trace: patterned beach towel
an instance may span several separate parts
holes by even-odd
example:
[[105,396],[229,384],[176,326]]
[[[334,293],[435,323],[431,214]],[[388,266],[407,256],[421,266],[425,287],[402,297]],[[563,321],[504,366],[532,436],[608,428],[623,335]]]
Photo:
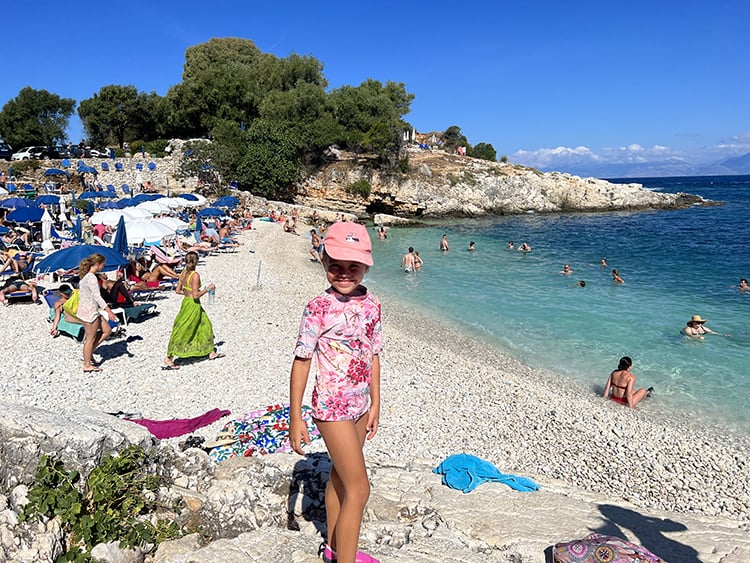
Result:
[[[288,437],[289,433],[289,403],[272,405],[262,409],[248,413],[239,418],[229,421],[219,434],[224,435],[229,434],[236,440],[232,443],[215,447],[209,452],[209,456],[215,463],[237,456],[256,456],[279,452],[287,452],[291,451]],[[302,410],[302,416],[307,428],[311,440],[320,439],[320,434],[312,419],[312,410],[309,406],[303,405]]]
[[569,542],[555,544],[553,563],[668,563],[645,548],[617,537],[593,533],[585,538]]

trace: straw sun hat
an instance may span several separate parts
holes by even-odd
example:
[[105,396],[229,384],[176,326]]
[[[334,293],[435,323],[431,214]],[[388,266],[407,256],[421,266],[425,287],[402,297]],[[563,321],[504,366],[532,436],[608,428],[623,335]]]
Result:
[[706,322],[706,320],[701,318],[701,316],[699,315],[693,315],[691,318],[691,322],[704,323]]

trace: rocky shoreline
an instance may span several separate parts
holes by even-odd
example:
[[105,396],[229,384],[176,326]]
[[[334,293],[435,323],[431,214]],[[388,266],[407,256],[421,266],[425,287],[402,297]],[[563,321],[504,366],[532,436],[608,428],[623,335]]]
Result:
[[[501,352],[391,302],[384,302],[383,406],[380,431],[365,449],[373,490],[361,536],[364,548],[383,561],[544,561],[544,550],[557,542],[577,539],[593,531],[626,537],[670,561],[732,563],[750,560],[750,491],[748,459],[750,439],[712,428],[699,428],[661,412],[658,398],[633,411],[603,400],[592,389],[561,387],[555,374],[530,367]],[[54,524],[18,524],[17,510],[24,500],[24,479],[41,452],[57,452],[86,469],[107,453],[129,443],[151,444],[153,440],[143,428],[102,413],[124,411],[155,419],[193,417],[215,407],[230,409],[234,416],[286,400],[293,343],[304,303],[325,286],[321,270],[307,258],[308,240],[284,233],[279,225],[258,221],[254,230],[243,234],[240,252],[209,257],[199,268],[205,280],[218,284],[216,304],[208,309],[226,359],[185,364],[178,372],[160,370],[169,331],[180,301],[173,293],[157,299],[160,316],[128,327],[128,334],[143,338],[132,342],[114,341],[101,347],[103,373],[96,377],[80,373],[80,346],[71,340],[50,337],[42,305],[14,305],[0,311],[0,328],[7,337],[2,353],[4,366],[16,366],[1,379],[0,454],[2,461],[0,515],[0,554],[17,561],[47,561],[60,541]],[[201,449],[178,450],[178,437],[155,446],[174,485],[160,492],[166,505],[181,504],[175,516],[182,522],[197,522],[205,532],[162,544],[150,560],[162,562],[195,561],[314,561],[321,536],[322,485],[328,465],[319,442],[306,458],[290,454],[228,460],[215,466]],[[501,471],[531,477],[543,488],[537,493],[517,493],[500,484],[487,484],[466,495],[444,487],[430,470],[448,456],[462,451],[493,462]],[[199,436],[213,438],[227,419],[196,431]]]

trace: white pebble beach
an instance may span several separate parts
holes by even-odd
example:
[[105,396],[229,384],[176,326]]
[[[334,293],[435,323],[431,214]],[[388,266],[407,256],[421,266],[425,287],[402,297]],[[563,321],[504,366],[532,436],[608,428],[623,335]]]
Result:
[[[384,461],[427,459],[435,465],[451,454],[463,452],[489,460],[502,471],[532,478],[542,486],[560,482],[615,504],[622,503],[644,513],[670,510],[676,520],[689,513],[723,522],[748,533],[750,520],[749,438],[718,427],[692,424],[688,413],[668,413],[657,396],[632,410],[601,398],[601,389],[579,386],[551,372],[530,367],[502,352],[389,300],[383,300],[382,408],[379,434],[366,445],[366,455]],[[228,409],[237,416],[269,405],[288,401],[289,372],[302,309],[307,301],[327,286],[321,266],[310,260],[308,238],[284,233],[279,224],[256,220],[251,231],[241,232],[239,251],[208,256],[197,266],[204,282],[217,285],[215,304],[205,303],[223,359],[179,362],[180,370],[162,371],[168,338],[182,297],[171,291],[157,295],[158,316],[127,326],[127,337],[106,341],[95,354],[102,359],[102,373],[82,373],[82,346],[68,337],[50,337],[46,304],[15,304],[0,309],[0,326],[3,333],[1,394],[4,400],[65,414],[80,406],[107,412],[132,412],[150,419],[191,418],[214,408]],[[212,439],[229,418],[225,418],[193,434]],[[185,437],[171,439],[175,446]]]

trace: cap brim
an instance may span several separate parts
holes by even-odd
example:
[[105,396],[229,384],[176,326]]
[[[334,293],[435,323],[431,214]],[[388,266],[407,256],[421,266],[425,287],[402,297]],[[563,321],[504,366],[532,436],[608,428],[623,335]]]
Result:
[[363,252],[347,247],[332,246],[330,244],[324,244],[325,251],[328,256],[336,260],[358,262],[370,266],[374,265],[371,253]]

